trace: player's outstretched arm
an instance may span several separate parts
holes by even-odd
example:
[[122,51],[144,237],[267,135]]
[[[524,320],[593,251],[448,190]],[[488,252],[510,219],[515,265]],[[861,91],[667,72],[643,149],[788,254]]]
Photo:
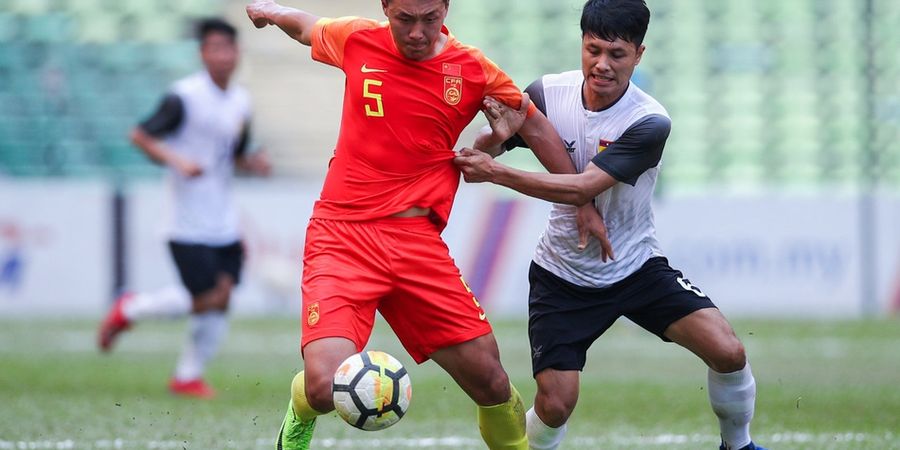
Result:
[[569,204],[579,206],[586,204],[599,194],[617,183],[616,179],[592,163],[581,174],[554,174],[527,172],[510,167],[496,161],[489,155],[478,150],[463,148],[454,159],[454,163],[461,169],[466,181],[471,183],[488,182],[508,187],[529,196],[552,202]]
[[313,27],[320,17],[301,10],[280,5],[271,0],[256,0],[247,6],[246,10],[249,18],[257,28],[262,28],[268,25],[276,25],[290,37],[307,46],[311,45],[311,35]]

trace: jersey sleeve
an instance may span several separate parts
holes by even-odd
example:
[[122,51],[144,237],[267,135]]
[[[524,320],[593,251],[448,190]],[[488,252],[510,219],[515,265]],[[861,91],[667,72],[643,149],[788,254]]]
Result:
[[233,154],[236,159],[241,158],[247,155],[251,139],[251,123],[248,119],[244,124],[242,128],[241,133],[236,143],[234,149]]
[[[508,75],[504,72],[492,61],[485,56],[479,51],[475,51],[485,73],[486,81],[484,96],[490,96],[512,108],[518,109],[521,105],[522,95],[520,90]],[[526,117],[530,117],[538,110],[533,103],[529,107]]]
[[633,186],[641,174],[658,164],[661,158],[664,146],[671,129],[671,122],[669,118],[662,115],[655,114],[647,116],[627,129],[620,138],[593,158],[592,162],[620,182],[624,182]]
[[341,18],[321,18],[314,25],[311,40],[312,58],[317,61],[340,68],[343,66],[344,52],[345,45],[350,35],[359,30],[375,28],[379,26],[378,22],[372,19],[356,17],[343,17]]
[[155,112],[148,118],[139,124],[139,127],[145,132],[153,137],[160,138],[178,129],[182,122],[184,117],[184,107],[183,102],[179,96],[171,92],[165,96]]
[[[534,107],[545,115],[547,115],[545,97],[543,85],[543,78],[539,78],[530,84],[524,91],[528,93]],[[519,134],[516,134],[503,144],[504,150],[508,151],[518,147],[528,148],[527,144]]]

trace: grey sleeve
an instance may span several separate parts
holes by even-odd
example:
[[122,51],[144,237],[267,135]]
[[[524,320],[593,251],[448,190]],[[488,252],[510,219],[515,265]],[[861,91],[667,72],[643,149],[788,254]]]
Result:
[[627,129],[618,140],[592,159],[593,163],[619,181],[633,186],[641,174],[647,170],[658,165],[671,128],[670,118],[656,114],[647,116]]
[[247,153],[250,144],[251,132],[251,122],[248,120],[244,125],[241,132],[240,136],[235,146],[233,154],[236,159],[244,157]]
[[[540,111],[546,116],[546,107],[543,84],[543,78],[539,78],[530,84],[525,90],[529,95],[531,100]],[[517,147],[529,148],[527,144],[522,137],[516,134],[503,144],[503,149],[507,151]]]
[[165,96],[154,114],[150,117],[139,124],[139,127],[148,134],[156,138],[160,138],[178,129],[182,122],[184,117],[184,106],[182,100],[178,95],[170,93]]

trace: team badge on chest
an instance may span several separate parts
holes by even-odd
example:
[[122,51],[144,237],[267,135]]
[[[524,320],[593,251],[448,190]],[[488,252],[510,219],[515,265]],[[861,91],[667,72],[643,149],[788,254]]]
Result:
[[445,102],[450,105],[454,106],[460,103],[462,97],[463,81],[461,74],[461,66],[458,64],[443,63],[442,66],[442,73],[444,76],[444,84],[443,89]]
[[449,105],[454,106],[460,103],[462,95],[463,81],[461,77],[456,77],[444,76],[444,99]]

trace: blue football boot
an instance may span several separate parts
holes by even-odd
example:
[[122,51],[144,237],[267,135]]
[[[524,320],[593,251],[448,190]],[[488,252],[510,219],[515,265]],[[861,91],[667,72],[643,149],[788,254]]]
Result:
[[[768,449],[756,445],[752,442],[746,446],[738,450],[768,450]],[[723,442],[718,449],[721,450],[728,450],[725,446]]]

